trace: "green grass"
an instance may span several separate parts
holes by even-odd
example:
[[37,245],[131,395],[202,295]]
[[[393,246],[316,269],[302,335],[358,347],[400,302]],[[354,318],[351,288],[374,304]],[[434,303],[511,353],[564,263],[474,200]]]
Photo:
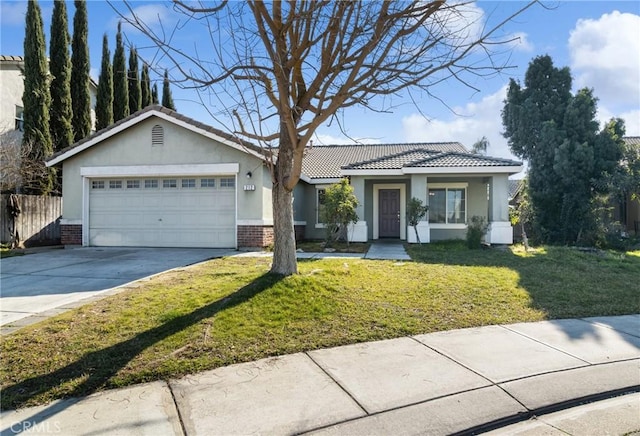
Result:
[[11,249],[9,248],[4,246],[0,246],[0,258],[5,258],[17,256],[21,256],[25,254],[23,251]]
[[270,258],[225,258],[157,276],[135,289],[128,290],[23,329],[0,339],[0,367],[1,405],[3,409],[32,405],[63,397],[87,395],[97,390],[168,378],[258,358],[372,340],[467,327],[558,318],[640,313],[637,283],[640,272],[640,252],[618,253],[583,253],[573,250],[553,247],[526,253],[517,247],[509,250],[468,250],[461,244],[450,243],[408,247],[414,262],[377,261],[358,259],[325,259],[299,262],[300,275],[283,278],[268,274]]

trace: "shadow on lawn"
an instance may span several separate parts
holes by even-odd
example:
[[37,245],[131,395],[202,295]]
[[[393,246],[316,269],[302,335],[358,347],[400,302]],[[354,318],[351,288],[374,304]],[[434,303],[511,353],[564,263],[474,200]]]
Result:
[[[100,350],[87,354],[78,360],[53,372],[40,375],[6,387],[2,392],[2,410],[22,407],[33,396],[44,393],[62,383],[74,380],[83,380],[66,396],[71,397],[85,396],[97,391],[113,376],[144,350],[160,341],[224,310],[246,302],[256,295],[269,288],[282,279],[281,275],[265,274],[232,294],[184,315],[174,318],[159,326],[141,333],[130,339]],[[24,420],[34,424],[63,410],[54,403],[41,412]],[[1,435],[10,434],[7,429],[2,429]]]
[[[531,300],[531,307],[544,312],[548,320],[639,314],[640,304],[637,292],[637,282],[640,275],[640,257],[605,251],[580,251],[574,248],[549,246],[542,250],[534,250],[519,256],[509,249],[492,248],[477,250],[468,250],[463,242],[448,242],[419,246],[408,246],[407,250],[414,262],[456,266],[504,268],[518,273],[518,285],[527,292]],[[599,333],[594,324],[586,322],[551,321],[571,339],[578,339],[591,336],[599,340]],[[622,338],[638,347],[639,339],[621,333]],[[633,328],[636,321],[631,321],[626,327],[626,333],[638,335]]]

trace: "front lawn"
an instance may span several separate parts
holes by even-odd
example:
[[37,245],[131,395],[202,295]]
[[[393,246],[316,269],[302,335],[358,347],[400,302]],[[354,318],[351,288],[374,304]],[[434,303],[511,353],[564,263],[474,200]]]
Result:
[[258,358],[359,342],[465,327],[571,317],[640,313],[637,283],[640,276],[640,253],[584,253],[570,249],[546,248],[527,253],[517,248],[503,250],[468,250],[459,244],[434,244],[408,248],[414,262],[402,262],[355,259],[332,259],[299,261],[299,275],[282,279],[268,274],[270,258],[221,258],[183,270],[166,273],[131,289],[23,329],[0,339],[0,376],[2,409],[36,404],[67,396],[81,396],[103,389],[168,378]]

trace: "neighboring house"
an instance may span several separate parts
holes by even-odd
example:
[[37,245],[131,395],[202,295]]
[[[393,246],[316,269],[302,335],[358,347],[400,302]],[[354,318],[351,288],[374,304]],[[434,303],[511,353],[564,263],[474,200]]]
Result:
[[[24,58],[20,56],[14,56],[0,55],[0,142],[2,161],[0,179],[0,188],[3,190],[12,188],[18,183],[16,179],[20,166],[20,148],[22,140],[23,120],[23,106],[22,99],[24,91]],[[90,84],[92,126],[95,126],[95,104],[97,92],[97,84],[91,79]]]
[[[272,183],[263,149],[160,106],[150,106],[54,155],[47,165],[63,165],[63,204],[62,243],[98,246],[219,247],[229,248],[265,246],[273,242]],[[348,230],[351,241],[363,241],[387,238],[415,241],[415,233],[407,230],[406,205],[409,198],[417,197],[430,206],[428,221],[420,222],[418,229],[422,241],[464,237],[471,216],[484,216],[489,224],[487,243],[512,244],[512,231],[508,217],[508,176],[522,170],[520,162],[470,154],[460,143],[326,146],[309,147],[305,154],[301,179],[294,191],[294,218],[297,236],[309,239],[324,237],[324,229],[318,214],[326,187],[348,176],[360,203],[357,210],[360,220]]]
[[[0,135],[13,130],[22,131],[23,110],[22,103],[22,95],[24,92],[24,57],[20,56],[10,56],[0,55]],[[96,105],[96,96],[98,92],[98,84],[92,80],[89,83],[89,92],[91,95],[91,125],[95,127],[96,115],[94,109]]]

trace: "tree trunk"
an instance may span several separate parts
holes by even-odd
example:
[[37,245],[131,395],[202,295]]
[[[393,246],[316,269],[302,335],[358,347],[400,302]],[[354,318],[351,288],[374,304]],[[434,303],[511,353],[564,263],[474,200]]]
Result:
[[296,248],[293,211],[293,197],[292,190],[287,186],[293,178],[294,165],[293,158],[294,154],[293,145],[283,125],[280,137],[280,143],[277,162],[273,168],[273,176],[272,201],[274,224],[274,251],[271,272],[287,276],[297,274]]
[[420,246],[421,244],[421,240],[420,242],[419,234],[417,229],[417,225],[415,226],[413,226],[415,233],[417,242],[418,242]]
[[292,192],[287,190],[282,183],[276,183],[273,188],[272,193],[272,199],[274,223],[274,248],[273,261],[271,272],[276,274],[287,275],[297,274],[296,248],[293,215]]

